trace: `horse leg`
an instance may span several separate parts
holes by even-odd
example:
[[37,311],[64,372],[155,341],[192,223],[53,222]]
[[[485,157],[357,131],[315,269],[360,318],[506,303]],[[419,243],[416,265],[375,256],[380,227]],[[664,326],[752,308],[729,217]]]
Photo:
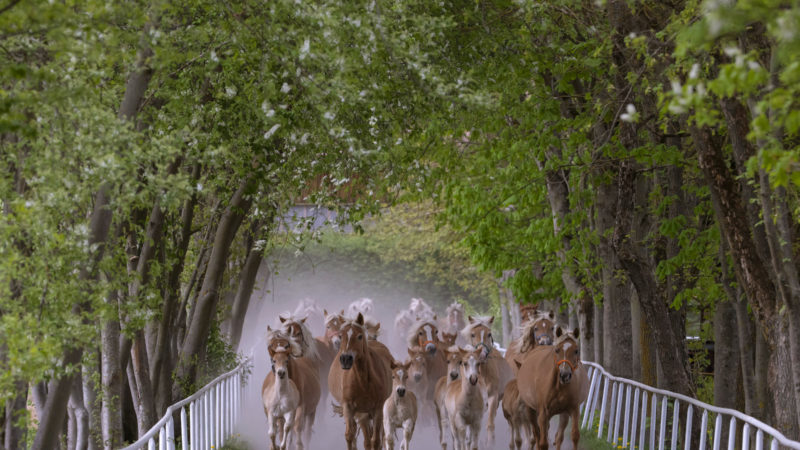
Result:
[[349,403],[343,403],[343,414],[345,421],[345,437],[347,445],[347,450],[357,450],[356,442],[355,441],[357,430],[356,422],[353,411],[351,411]]
[[308,446],[310,443],[313,427],[315,422],[316,408],[314,411],[307,414],[306,415],[304,429],[304,441]]
[[441,411],[438,405],[434,404],[439,434],[439,440],[442,450],[446,450],[447,446],[443,436],[443,431],[444,425]]
[[517,427],[517,421],[513,416],[508,420],[511,434],[511,438],[509,446],[510,450],[518,449],[519,434],[519,430]]
[[547,450],[549,442],[549,415],[545,409],[538,411],[537,417],[539,432],[537,443],[537,450]]
[[576,407],[571,414],[572,425],[571,432],[571,436],[573,444],[573,448],[578,448],[578,444],[580,439],[579,418],[579,408]]
[[490,448],[494,446],[495,438],[495,419],[496,413],[498,406],[498,394],[495,392],[488,397],[488,408],[487,431],[487,444]]
[[383,411],[380,407],[377,412],[372,419],[372,447],[374,450],[378,450],[381,448],[383,435],[383,427],[381,426],[383,422]]
[[283,422],[282,433],[280,445],[280,450],[286,450],[288,442],[288,437],[294,424],[294,411],[289,413],[285,414],[282,420]]
[[302,436],[303,430],[305,423],[305,413],[303,407],[298,407],[294,414],[294,420],[293,433],[296,439],[296,450],[303,450],[304,446]]
[[409,418],[404,421],[403,425],[404,437],[403,441],[401,445],[401,450],[409,450],[409,444],[413,434],[415,426],[415,423],[413,419]]
[[394,434],[393,425],[390,420],[388,416],[384,416],[383,424],[384,436],[384,450],[394,450]]
[[274,417],[272,413],[267,413],[268,429],[268,434],[270,441],[270,449],[275,450],[276,446],[275,441],[275,428],[276,422]]
[[555,438],[555,442],[556,450],[560,450],[562,442],[563,442],[564,432],[569,420],[569,413],[563,413],[559,415],[559,423],[557,432]]

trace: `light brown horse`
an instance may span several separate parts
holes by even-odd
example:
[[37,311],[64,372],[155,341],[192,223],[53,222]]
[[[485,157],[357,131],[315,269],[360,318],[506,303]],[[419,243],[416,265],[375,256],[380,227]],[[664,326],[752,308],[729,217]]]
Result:
[[539,315],[538,310],[538,306],[531,304],[519,304],[520,319],[520,323],[523,324],[535,317]]
[[448,348],[455,345],[458,337],[458,333],[452,333],[442,332],[440,336],[440,340],[445,348]]
[[[300,401],[300,396],[296,386],[289,376],[289,362],[292,357],[292,353],[299,353],[299,348],[291,342],[291,347],[276,346],[268,349],[271,361],[271,371],[264,380],[262,387],[262,402],[268,423],[268,432],[271,450],[286,450],[288,434],[293,427],[295,417]],[[276,433],[279,442],[276,446]]]
[[369,340],[363,315],[359,313],[355,320],[347,320],[341,327],[342,340],[338,354],[338,362],[331,365],[328,381],[329,391],[340,406],[346,424],[345,435],[348,450],[356,450],[356,420],[364,435],[364,446],[366,450],[378,450],[382,444],[383,407],[385,400],[391,395],[391,366],[393,359],[384,345],[377,341]]
[[302,355],[301,346],[287,334],[279,330],[273,330],[268,326],[267,337],[267,346],[270,354],[281,348],[294,348],[298,349],[292,356],[287,365],[290,378],[295,385],[300,395],[300,402],[295,414],[294,433],[297,440],[297,449],[303,449],[304,442],[309,442],[315,417],[316,409],[320,399],[320,385],[316,365],[308,358]]
[[528,442],[532,444],[536,416],[534,411],[520,400],[517,380],[513,379],[507,383],[504,392],[502,403],[503,414],[509,424],[511,432],[510,450],[520,450],[523,442]]
[[[446,373],[447,364],[442,350],[446,347],[438,339],[439,332],[434,315],[432,320],[418,320],[412,326],[407,337],[408,349],[418,347],[423,350],[419,355],[415,353],[413,357],[422,356],[425,373],[424,379],[416,383],[421,389],[424,385],[424,392],[419,393],[420,407],[423,412],[420,416],[425,420],[433,420],[433,399],[436,382]],[[410,351],[409,356],[413,356]]]
[[481,365],[480,376],[481,387],[486,398],[488,415],[487,422],[487,446],[493,446],[495,441],[495,417],[505,386],[509,380],[514,377],[511,369],[502,356],[494,347],[494,341],[491,329],[494,317],[478,317],[468,316],[469,323],[462,331],[462,335],[480,354],[483,364]]
[[[449,421],[445,405],[445,398],[447,390],[447,386],[459,378],[459,368],[461,361],[460,349],[454,345],[443,350],[447,364],[447,374],[439,379],[435,385],[434,394],[434,402],[439,432],[439,438],[440,444],[443,450],[447,450],[447,445],[444,436],[444,431],[449,429]],[[451,442],[454,439],[451,433]]]
[[478,450],[478,438],[485,409],[485,404],[482,390],[478,384],[480,367],[485,364],[481,349],[468,349],[460,350],[459,381],[452,382],[446,386],[445,405],[454,441],[454,450]]
[[544,450],[548,449],[549,421],[553,416],[560,415],[558,431],[556,435],[556,449],[560,450],[565,428],[570,418],[572,419],[571,435],[574,448],[578,448],[579,437],[579,405],[588,398],[589,385],[588,374],[580,359],[578,332],[566,333],[558,326],[555,333],[556,339],[554,346],[540,346],[527,353],[523,358],[518,375],[518,382],[520,397],[524,403],[536,412],[538,428],[537,449]]
[[542,313],[522,324],[520,337],[512,341],[509,346],[504,357],[515,376],[517,372],[517,367],[515,360],[519,359],[520,355],[526,353],[538,345],[552,345],[554,339],[555,321],[555,317],[553,312]]
[[383,406],[383,425],[386,450],[394,450],[394,435],[396,428],[403,428],[403,440],[400,446],[400,450],[408,450],[410,441],[413,434],[417,418],[417,400],[415,394],[407,389],[410,363],[399,363],[393,361],[390,367],[392,371],[392,393]]

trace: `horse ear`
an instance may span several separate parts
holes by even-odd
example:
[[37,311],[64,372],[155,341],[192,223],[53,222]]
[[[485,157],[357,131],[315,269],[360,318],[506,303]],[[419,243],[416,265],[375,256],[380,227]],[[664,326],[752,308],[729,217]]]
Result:
[[494,316],[491,316],[491,317],[488,322],[490,324],[492,324],[494,320]]
[[474,323],[474,319],[473,316],[469,315],[468,316],[468,320],[470,324]]
[[554,313],[553,311],[549,311],[548,316],[548,317],[550,320],[554,320],[555,318]]
[[269,332],[273,331],[272,330],[271,326],[268,325],[267,330]]
[[375,325],[374,330],[376,331],[380,329],[381,324],[379,322]]
[[577,329],[574,329],[572,333],[573,333],[574,338],[577,340],[579,339],[580,333],[579,328],[575,328]]
[[563,335],[563,331],[561,327],[562,326],[557,326],[555,331],[555,335],[557,338],[562,336]]
[[408,347],[407,352],[409,356],[413,356],[414,353],[412,348],[409,348]]
[[398,366],[398,364],[393,358],[390,363],[390,368],[391,370],[395,370]]
[[279,316],[279,320],[281,323],[285,323],[285,322],[287,319],[282,316]]
[[356,324],[364,326],[364,318],[361,312],[360,314],[360,311],[356,319]]
[[521,362],[515,359],[514,360],[515,365],[516,363],[517,369],[520,369],[522,364]]
[[323,309],[323,314],[324,316],[328,316],[328,313],[326,309]]
[[304,317],[299,321],[302,325],[303,324],[306,322],[307,318],[308,317]]
[[433,316],[433,321],[439,320],[437,318],[437,316],[435,313]]

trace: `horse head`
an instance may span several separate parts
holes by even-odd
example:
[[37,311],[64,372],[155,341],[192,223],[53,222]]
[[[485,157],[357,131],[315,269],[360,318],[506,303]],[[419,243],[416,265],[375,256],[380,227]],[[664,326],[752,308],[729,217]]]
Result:
[[334,349],[338,351],[341,341],[340,329],[344,321],[344,309],[339,313],[329,313],[324,309],[323,311],[325,327],[325,339],[333,345]]
[[536,305],[528,304],[520,305],[519,309],[520,311],[520,322],[524,324],[530,320],[534,319],[538,314],[538,309]]
[[433,316],[433,320],[420,320],[416,322],[415,326],[412,326],[408,341],[409,349],[418,346],[424,349],[429,355],[435,355],[437,349],[436,344],[438,340],[438,328],[435,322],[437,316]]
[[365,326],[367,330],[369,340],[377,340],[380,333],[380,329],[381,325],[375,318],[369,317],[365,317]]
[[468,316],[469,324],[462,330],[462,334],[466,339],[469,344],[479,350],[481,355],[481,359],[485,360],[489,355],[494,347],[494,341],[491,330],[491,326],[494,320],[494,316],[486,317],[478,317]]
[[441,341],[447,348],[456,344],[457,337],[457,333],[452,333],[442,332],[440,338]]
[[459,378],[459,369],[461,360],[460,349],[455,346],[451,346],[444,350],[444,354],[447,364],[447,373],[449,377],[449,381],[453,381]]
[[355,320],[349,320],[344,323],[341,329],[342,342],[340,348],[340,354],[339,359],[342,369],[347,370],[351,369],[357,358],[366,354],[368,347],[367,348],[368,335],[363,316],[360,312]]
[[459,350],[460,376],[464,379],[468,380],[471,385],[476,385],[479,379],[480,367],[481,364],[485,363],[485,358],[482,349],[478,348],[466,347],[468,348]]
[[408,380],[411,362],[400,363],[392,360],[390,367],[392,372],[392,390],[397,392],[399,397],[404,397],[407,390],[407,386],[406,384]]
[[279,318],[281,325],[281,331],[286,334],[299,345],[303,356],[313,359],[317,357],[316,343],[311,332],[305,324],[307,317],[297,318],[290,316],[285,316],[281,315]]
[[291,357],[290,347],[278,346],[274,348],[270,348],[269,351],[271,363],[271,369],[279,379],[284,379],[288,374],[289,369],[288,364]]
[[529,349],[539,345],[553,345],[554,340],[555,322],[554,312],[542,313],[527,322],[523,326],[521,351],[526,353]]
[[267,335],[266,339],[267,343],[267,348],[270,358],[276,352],[282,349],[288,350],[291,356],[298,357],[302,356],[302,350],[296,342],[281,330],[275,330],[268,326],[267,329]]
[[465,325],[464,314],[464,309],[463,305],[457,302],[454,302],[446,308],[446,318],[447,330],[458,330],[462,329]]
[[574,372],[580,364],[579,331],[577,329],[571,332],[566,332],[560,326],[555,329],[556,341],[554,346],[555,356],[555,364],[558,371],[559,380],[561,384],[568,384],[571,380]]
[[408,359],[409,366],[407,369],[407,373],[412,377],[415,382],[420,382],[426,373],[426,360],[424,356],[425,351],[420,346],[415,346],[408,349],[409,361]]

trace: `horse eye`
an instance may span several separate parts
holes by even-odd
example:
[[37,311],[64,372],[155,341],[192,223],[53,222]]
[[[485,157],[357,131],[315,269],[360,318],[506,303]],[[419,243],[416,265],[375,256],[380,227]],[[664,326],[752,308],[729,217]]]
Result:
[[492,337],[492,334],[490,333],[489,332],[488,337]]
[[358,338],[360,340],[362,340],[363,336],[364,335],[359,335]]
[[473,337],[474,339],[475,335],[474,332],[473,334],[472,332],[471,337]]

